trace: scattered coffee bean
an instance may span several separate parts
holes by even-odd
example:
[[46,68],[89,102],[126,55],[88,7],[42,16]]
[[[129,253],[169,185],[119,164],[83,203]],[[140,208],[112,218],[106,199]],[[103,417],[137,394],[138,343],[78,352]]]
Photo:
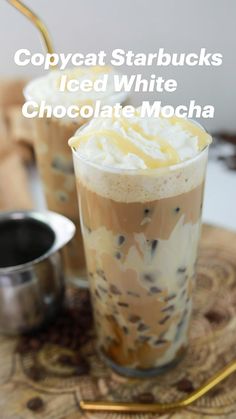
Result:
[[161,293],[161,289],[155,286],[153,286],[150,288],[150,292],[154,294],[155,293]]
[[154,254],[158,244],[158,240],[152,240],[151,246],[151,250],[152,256]]
[[170,306],[165,307],[160,311],[164,312],[173,311],[174,309],[174,305],[170,305]]
[[116,322],[116,319],[114,315],[112,314],[109,314],[105,315],[106,319],[110,322],[111,321],[112,322]]
[[97,289],[96,288],[95,293],[96,297],[100,299],[101,299],[101,297]]
[[142,323],[140,325],[139,323],[137,330],[140,331],[145,331],[149,329],[150,328],[146,325]]
[[162,319],[159,321],[159,324],[163,325],[165,323],[169,320],[170,316],[168,315],[166,316]]
[[151,274],[144,274],[143,278],[145,279],[143,280],[153,283],[155,279],[154,278]]
[[72,174],[74,173],[73,164],[70,162],[63,161],[60,157],[55,157],[52,161],[51,166],[55,169],[61,172],[68,174]]
[[185,273],[187,268],[185,267],[179,267],[177,270],[178,273]]
[[125,239],[126,238],[122,235],[121,234],[118,238],[118,245],[120,246],[124,243]]
[[107,294],[107,289],[103,287],[99,284],[98,287],[101,292],[105,294]]
[[35,397],[31,399],[27,402],[27,407],[28,409],[36,412],[42,409],[44,405],[43,400],[39,397]]
[[167,340],[161,339],[157,339],[159,340],[156,340],[154,344],[155,346],[159,346],[163,345],[167,343]]
[[97,269],[96,272],[97,274],[103,278],[104,278],[105,275],[103,270],[101,269]]
[[60,202],[64,202],[63,203],[68,201],[68,194],[63,191],[58,191],[57,196],[58,197]]
[[140,403],[154,403],[155,401],[155,399],[152,393],[148,392],[144,392],[146,393],[142,393],[135,397],[135,401],[139,402]]
[[194,391],[194,387],[192,382],[188,379],[187,378],[183,378],[176,384],[177,390],[182,391],[180,392],[191,393]]
[[122,307],[129,307],[129,304],[122,302],[118,302],[118,305]]
[[214,323],[218,324],[222,322],[224,318],[221,313],[214,311],[216,310],[212,310],[210,311],[205,314],[205,318],[211,323]]
[[136,323],[141,320],[140,316],[136,315],[130,315],[129,320],[131,323]]
[[127,327],[125,326],[123,326],[123,330],[126,335],[130,334],[129,333],[129,331]]
[[176,294],[171,294],[165,298],[165,302],[169,301],[175,298],[176,296]]
[[122,294],[116,285],[112,284],[110,286],[110,292],[115,295],[120,295]]

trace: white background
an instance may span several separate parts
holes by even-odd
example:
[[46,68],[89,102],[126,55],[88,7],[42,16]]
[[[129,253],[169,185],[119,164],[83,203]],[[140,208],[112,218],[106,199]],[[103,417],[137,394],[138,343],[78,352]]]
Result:
[[[43,19],[52,33],[56,52],[96,52],[102,49],[109,53],[115,48],[131,49],[135,52],[155,52],[162,46],[169,52],[198,52],[202,46],[213,53],[218,52],[223,53],[223,65],[219,67],[184,67],[122,68],[124,73],[140,72],[147,76],[153,73],[168,78],[177,78],[178,88],[175,93],[158,94],[136,94],[132,96],[133,103],[139,104],[142,99],[156,100],[175,105],[188,103],[190,99],[195,99],[198,104],[215,104],[215,119],[202,121],[205,127],[212,132],[221,129],[236,131],[236,0],[230,0],[118,0],[49,0],[29,0],[24,2],[33,8]],[[5,1],[0,1],[0,21],[1,57],[0,76],[30,76],[42,73],[34,67],[20,68],[14,65],[13,58],[15,51],[19,48],[27,48],[34,52],[42,51],[37,30]],[[228,172],[222,164],[211,161],[209,165],[204,214],[204,219],[216,223],[236,229],[236,172]]]

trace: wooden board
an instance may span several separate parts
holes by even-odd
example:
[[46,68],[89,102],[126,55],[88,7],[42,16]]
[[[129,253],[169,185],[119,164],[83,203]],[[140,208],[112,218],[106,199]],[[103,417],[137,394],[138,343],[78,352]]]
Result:
[[[188,387],[180,389],[179,382],[184,379],[196,388],[225,364],[236,357],[236,233],[210,226],[204,226],[199,260],[189,349],[185,357],[178,366],[167,373],[154,379],[148,380],[127,379],[116,375],[103,365],[96,355],[94,338],[84,339],[84,344],[80,350],[90,363],[90,374],[80,376],[74,366],[69,364],[61,365],[58,359],[66,359],[74,356],[76,349],[73,342],[61,338],[63,330],[59,334],[61,339],[52,338],[46,334],[43,341],[40,345],[32,341],[32,337],[24,338],[24,345],[30,338],[32,347],[19,351],[19,344],[23,338],[14,338],[0,337],[0,419],[30,419],[34,418],[47,419],[108,419],[131,418],[142,419],[159,417],[156,415],[128,415],[101,413],[84,413],[79,410],[79,400],[84,399],[94,400],[101,398],[108,400],[136,400],[146,393],[153,396],[159,402],[169,402],[181,398],[187,394]],[[166,419],[236,418],[236,374],[235,374],[189,408],[161,416]],[[27,408],[28,400],[39,396],[43,402],[42,408],[35,412]],[[68,290],[68,300],[71,307],[76,300],[74,291]]]

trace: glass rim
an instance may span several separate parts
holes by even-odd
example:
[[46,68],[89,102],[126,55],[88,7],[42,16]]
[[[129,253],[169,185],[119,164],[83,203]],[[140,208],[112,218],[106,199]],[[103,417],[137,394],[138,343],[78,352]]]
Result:
[[[117,174],[142,175],[146,175],[162,173],[169,171],[170,172],[186,167],[190,165],[199,159],[208,151],[210,144],[207,145],[194,156],[190,158],[175,164],[169,165],[162,167],[158,167],[154,169],[149,168],[141,169],[131,169],[127,168],[113,167],[108,165],[104,165],[94,162],[83,156],[72,146],[68,145],[72,151],[73,156],[77,159],[90,166],[96,169],[101,171],[106,172]],[[199,126],[201,128],[206,132],[208,132],[201,124],[194,120],[189,118],[185,118],[188,120]],[[89,124],[90,120],[87,124],[83,124],[76,132],[82,131],[85,126]]]

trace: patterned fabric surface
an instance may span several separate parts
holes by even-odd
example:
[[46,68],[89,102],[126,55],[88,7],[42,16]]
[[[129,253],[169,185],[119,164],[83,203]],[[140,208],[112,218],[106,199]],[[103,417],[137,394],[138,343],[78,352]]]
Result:
[[[5,419],[30,419],[37,417],[44,419],[96,419],[119,419],[134,418],[138,419],[157,418],[158,414],[131,414],[82,412],[79,408],[80,399],[89,400],[144,401],[170,402],[182,398],[199,386],[228,362],[236,357],[236,234],[219,228],[204,226],[203,235],[197,273],[190,343],[186,356],[174,369],[154,379],[146,380],[128,379],[115,374],[105,366],[97,356],[88,296],[85,291],[79,292],[68,287],[66,306],[56,322],[34,335],[12,338],[1,336],[0,341],[0,418]],[[186,409],[162,415],[164,419],[236,418],[236,374],[233,374],[204,397]]]

